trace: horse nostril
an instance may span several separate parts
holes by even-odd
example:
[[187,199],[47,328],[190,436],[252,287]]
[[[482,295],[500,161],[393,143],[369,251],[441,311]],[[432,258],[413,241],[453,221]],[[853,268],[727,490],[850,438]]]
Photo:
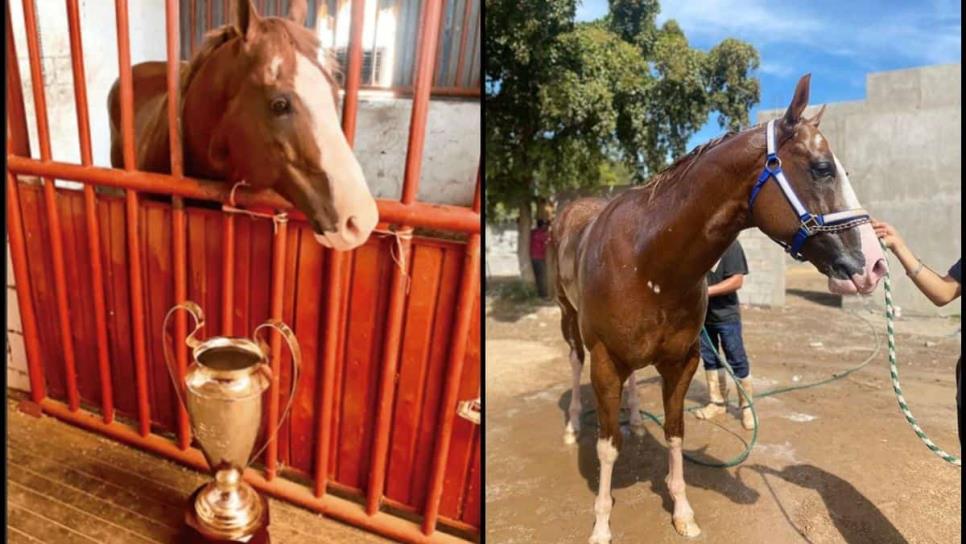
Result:
[[343,230],[345,238],[354,240],[360,237],[361,233],[356,216],[349,216],[344,225]]

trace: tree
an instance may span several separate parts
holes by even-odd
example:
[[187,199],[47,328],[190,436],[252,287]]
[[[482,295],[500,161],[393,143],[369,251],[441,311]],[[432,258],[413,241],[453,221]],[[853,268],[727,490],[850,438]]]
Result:
[[529,257],[529,235],[533,202],[563,190],[620,183],[642,183],[666,166],[671,157],[685,153],[688,139],[716,112],[720,126],[735,129],[748,123],[749,109],[759,100],[759,83],[749,73],[759,66],[758,52],[750,45],[730,37],[706,52],[691,47],[679,25],[672,19],[657,27],[658,0],[610,0],[608,16],[590,23],[575,23],[575,0],[486,0],[485,69],[486,204],[488,217],[516,215],[519,235],[518,254],[522,277],[532,281]]

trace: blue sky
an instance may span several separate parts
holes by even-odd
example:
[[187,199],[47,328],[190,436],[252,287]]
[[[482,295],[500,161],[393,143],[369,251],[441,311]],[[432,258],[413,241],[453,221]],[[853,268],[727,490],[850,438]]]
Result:
[[[707,50],[728,36],[738,38],[753,44],[761,55],[761,65],[757,74],[761,82],[760,103],[752,110],[751,119],[753,123],[758,109],[785,108],[789,102],[797,80],[807,72],[812,73],[810,103],[821,103],[863,99],[865,95],[865,77],[866,73],[929,65],[961,62],[961,7],[958,1],[945,0],[887,1],[865,0],[812,1],[790,0],[662,0],[658,24],[672,17],[680,24],[692,46]],[[599,18],[607,13],[607,0],[585,0],[577,7],[577,19],[582,22]],[[691,138],[689,149],[721,133],[713,113],[707,125]]]

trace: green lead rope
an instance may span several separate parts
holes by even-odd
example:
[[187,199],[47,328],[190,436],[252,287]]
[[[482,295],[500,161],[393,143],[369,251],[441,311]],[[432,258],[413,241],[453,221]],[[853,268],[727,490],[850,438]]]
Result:
[[[912,414],[905,400],[899,383],[894,330],[894,308],[891,292],[891,277],[887,270],[884,279],[884,284],[886,311],[888,352],[892,383],[900,409],[918,437],[927,447],[942,459],[961,468],[960,458],[946,452],[933,443],[921,428]],[[759,422],[754,402],[741,385],[730,364],[724,357],[719,357],[727,372],[734,382],[740,395],[747,401],[755,423],[751,439],[742,453],[731,459],[723,462],[717,462],[701,459],[684,452],[684,457],[692,462],[703,466],[725,468],[737,466],[747,458],[757,442]],[[826,379],[806,384],[782,387],[766,391],[757,395],[758,399],[787,392],[820,386],[843,378],[867,366],[878,354],[881,348],[878,331],[870,321],[855,312],[849,311],[853,316],[865,322],[873,333],[875,343],[873,352],[858,365],[837,373]],[[653,414],[645,410],[640,410],[641,414],[659,425],[663,424],[663,416]],[[710,345],[714,345],[703,326],[701,332]],[[692,412],[702,407],[693,405],[685,411]],[[583,416],[593,414],[596,410],[588,410]]]

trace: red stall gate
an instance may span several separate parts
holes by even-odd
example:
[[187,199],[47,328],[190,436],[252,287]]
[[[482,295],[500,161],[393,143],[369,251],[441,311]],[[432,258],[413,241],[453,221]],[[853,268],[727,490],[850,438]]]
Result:
[[[208,310],[207,333],[245,334],[267,317],[279,318],[292,325],[302,346],[305,364],[290,417],[261,459],[264,471],[246,470],[245,479],[270,495],[407,543],[479,540],[481,487],[480,428],[455,414],[458,403],[478,396],[480,381],[480,179],[472,209],[416,202],[441,7],[440,0],[424,2],[402,200],[378,200],[381,233],[350,254],[330,251],[316,244],[301,214],[275,193],[238,193],[237,203],[244,207],[287,209],[291,222],[269,220],[186,206],[183,198],[225,202],[229,197],[227,185],[184,177],[179,132],[170,131],[172,176],[136,171],[134,164],[132,85],[126,0],[116,0],[125,169],[92,166],[78,1],[66,0],[82,164],[52,162],[34,3],[24,0],[24,16],[41,159],[31,158],[8,4],[7,9],[8,233],[24,333],[32,402],[49,415],[206,471],[203,455],[192,446],[187,416],[173,394],[161,351],[161,320],[174,302],[192,298]],[[351,144],[354,139],[358,97],[364,0],[354,0],[342,126]],[[169,126],[177,126],[178,0],[166,0]],[[276,381],[270,389],[265,432],[272,433],[291,377],[276,333],[271,341]],[[182,311],[175,323],[178,374],[182,376],[189,361],[183,343],[188,321]],[[459,241],[412,236],[415,228],[451,231]],[[95,184],[125,189],[123,198],[95,194]],[[54,187],[54,178],[84,183],[83,192]],[[172,195],[172,204],[138,199],[141,192]]]

